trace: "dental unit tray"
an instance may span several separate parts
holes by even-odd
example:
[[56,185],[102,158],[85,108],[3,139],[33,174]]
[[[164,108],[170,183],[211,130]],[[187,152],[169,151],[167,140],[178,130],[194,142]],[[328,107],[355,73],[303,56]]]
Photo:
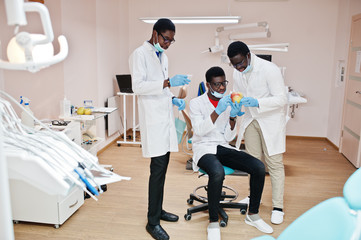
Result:
[[[74,142],[64,133],[51,130],[48,126],[37,119],[33,116],[34,121],[43,129],[37,130],[23,125],[9,102],[0,97],[0,124],[3,134],[3,150],[7,164],[10,187],[12,214],[14,222],[22,221],[52,224],[57,228],[67,220],[84,202],[84,192],[96,200],[103,191],[102,186],[106,184],[117,182],[123,180],[131,180],[127,177],[122,177],[110,171],[99,165],[98,158],[90,153]],[[11,96],[0,90],[0,94],[4,95],[22,110],[26,110]]]

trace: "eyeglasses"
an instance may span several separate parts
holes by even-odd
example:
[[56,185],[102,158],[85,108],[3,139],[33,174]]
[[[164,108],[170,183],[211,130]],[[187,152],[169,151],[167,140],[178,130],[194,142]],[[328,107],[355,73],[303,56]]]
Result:
[[229,82],[226,80],[222,82],[215,82],[217,83],[212,82],[211,84],[216,88],[218,88],[216,89],[220,88],[221,84],[223,87],[226,87]]
[[247,58],[246,58],[241,61],[241,62],[234,65],[230,63],[229,65],[232,67],[232,66],[236,69],[242,67],[244,63]]
[[162,37],[164,41],[165,44],[169,43],[172,44],[175,42],[175,39],[171,40],[168,39],[163,36],[162,33],[159,32],[159,33]]
[[67,125],[70,121],[55,120],[53,120],[52,123],[52,125],[57,126],[67,126]]

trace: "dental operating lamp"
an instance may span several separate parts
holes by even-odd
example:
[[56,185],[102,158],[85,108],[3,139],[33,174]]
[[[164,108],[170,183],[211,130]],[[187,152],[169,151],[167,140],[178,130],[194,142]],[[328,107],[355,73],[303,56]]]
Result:
[[[14,36],[10,41],[7,48],[7,53],[9,61],[7,61],[0,59],[0,68],[11,70],[26,70],[32,72],[36,72],[43,68],[45,68],[64,60],[68,54],[68,46],[66,38],[62,35],[57,38],[60,46],[60,50],[58,54],[54,56],[52,42],[54,39],[54,35],[48,9],[43,4],[34,2],[24,2],[24,0],[5,0],[5,7],[7,18],[7,22],[9,26],[15,26]],[[18,32],[20,26],[27,25],[26,14],[28,12],[37,12],[40,16],[44,34],[31,34],[27,32]]]

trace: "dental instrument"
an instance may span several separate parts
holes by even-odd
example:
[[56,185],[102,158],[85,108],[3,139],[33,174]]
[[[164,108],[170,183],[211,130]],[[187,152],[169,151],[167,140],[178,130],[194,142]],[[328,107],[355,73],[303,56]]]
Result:
[[[91,173],[86,167],[85,161],[83,155],[88,152],[81,149],[82,153],[80,154],[76,147],[74,152],[74,146],[78,146],[72,142],[69,143],[67,137],[63,138],[59,133],[53,133],[49,128],[50,135],[46,135],[48,141],[39,142],[47,148],[39,148],[43,151],[47,150],[52,149],[52,145],[47,143],[51,140],[50,136],[56,139],[58,142],[53,143],[53,145],[59,147],[52,150],[63,158],[57,161],[60,163],[65,164],[64,159],[67,159],[67,163],[70,164],[69,162],[73,161],[71,165],[73,169],[74,168],[80,166],[83,168],[86,175],[100,190],[102,192],[100,185],[96,181]],[[33,134],[27,134],[28,140],[38,141],[38,137],[48,131],[43,131],[37,132],[32,129],[28,129],[27,130],[25,126],[26,131]],[[60,146],[65,149],[70,147],[72,151],[67,151],[59,152],[58,150]],[[5,96],[6,95],[12,99],[14,103],[19,104],[6,93],[2,92]],[[91,166],[97,166],[97,164],[93,162],[86,164]],[[105,169],[97,168],[101,171],[106,171]],[[70,155],[71,152],[76,153],[76,155]],[[93,190],[92,190],[93,193],[99,193]],[[13,121],[7,120],[8,123]],[[37,120],[34,116],[35,122]],[[61,156],[64,154],[68,156]],[[24,129],[24,125],[22,128]],[[54,155],[51,156],[54,157]]]
[[[4,143],[9,145],[5,145],[5,149],[10,146],[12,147],[16,147],[16,149],[21,149],[30,153],[38,157],[43,160],[47,163],[56,171],[61,175],[66,175],[70,182],[75,185],[79,187],[87,193],[95,200],[97,201],[98,199],[84,187],[84,185],[74,177],[71,173],[73,169],[71,166],[67,166],[65,163],[61,163],[61,161],[57,161],[57,156],[47,152],[46,148],[43,148],[39,149],[39,145],[37,145],[32,142],[27,141],[26,143],[26,147],[25,148],[24,144],[20,144],[22,141],[19,137],[14,139],[14,136],[10,137],[5,133],[4,132],[5,138],[6,136]],[[30,139],[25,139],[28,140]]]

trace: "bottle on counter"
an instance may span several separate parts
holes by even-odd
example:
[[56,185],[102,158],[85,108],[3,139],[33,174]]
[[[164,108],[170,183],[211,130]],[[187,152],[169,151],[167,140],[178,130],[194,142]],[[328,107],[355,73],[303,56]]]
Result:
[[30,108],[30,100],[28,98],[21,96],[20,97],[21,99],[20,104],[24,104],[24,109],[25,107],[26,111],[22,111],[21,114],[21,123],[29,127],[34,128],[34,119],[33,117],[34,115]]

